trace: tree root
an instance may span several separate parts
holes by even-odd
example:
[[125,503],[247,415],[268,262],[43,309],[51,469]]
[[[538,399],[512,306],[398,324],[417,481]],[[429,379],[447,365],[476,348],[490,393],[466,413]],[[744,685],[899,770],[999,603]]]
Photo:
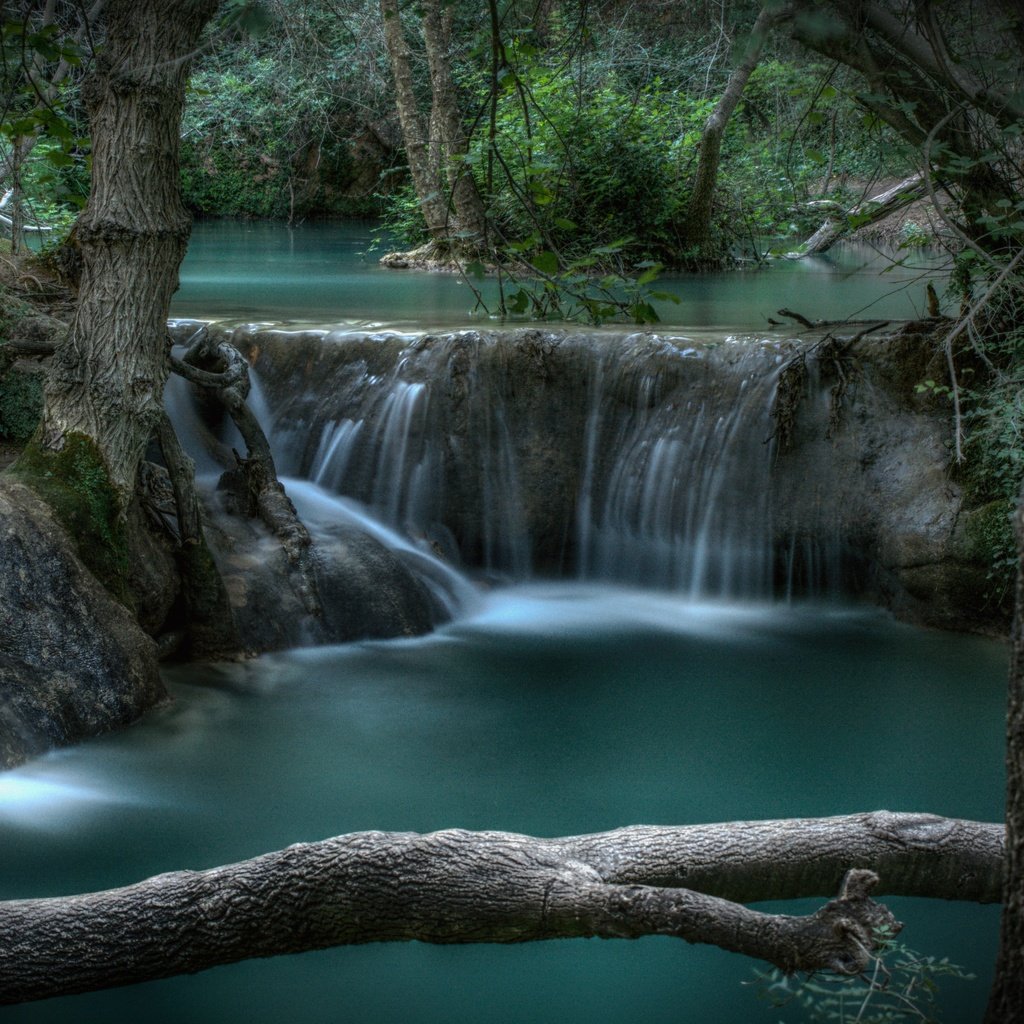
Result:
[[194,464],[182,448],[166,412],[161,418],[158,429],[158,439],[173,490],[177,513],[178,535],[178,558],[182,579],[183,595],[189,619],[189,651],[194,656],[211,658],[239,650],[239,642],[226,589],[206,542],[202,524],[200,503],[194,487]]
[[241,495],[245,513],[251,517],[261,519],[280,543],[287,559],[292,584],[308,613],[318,618],[323,615],[316,582],[314,557],[310,536],[278,479],[271,448],[265,434],[246,402],[250,388],[248,363],[238,350],[225,342],[213,344],[204,326],[193,337],[183,358],[170,357],[172,370],[194,384],[213,392],[231,417],[248,449],[245,458],[235,452],[236,468],[222,476],[221,486]]
[[[776,391],[770,413],[775,429],[769,439],[777,442],[777,453],[781,454],[793,446],[798,410],[805,393],[808,376],[807,359],[812,357],[821,365],[828,365],[835,379],[830,391],[829,421],[825,436],[831,440],[841,427],[841,410],[851,380],[845,364],[847,351],[857,342],[866,336],[887,326],[889,321],[871,323],[849,339],[840,339],[830,332],[808,349],[800,352],[785,362],[778,373]],[[817,329],[823,322],[814,323],[797,313],[787,310],[779,310],[780,315],[786,315],[809,327]]]

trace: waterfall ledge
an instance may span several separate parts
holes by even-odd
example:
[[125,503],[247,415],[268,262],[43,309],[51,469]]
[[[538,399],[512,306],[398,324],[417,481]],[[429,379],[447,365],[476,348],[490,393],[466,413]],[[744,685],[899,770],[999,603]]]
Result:
[[[983,510],[971,510],[951,471],[949,410],[913,386],[928,376],[936,353],[928,333],[912,325],[880,337],[686,335],[618,331],[468,330],[442,334],[365,333],[348,329],[213,325],[247,355],[261,379],[276,455],[283,471],[364,503],[389,526],[445,555],[452,563],[506,579],[558,576],[664,587],[704,599],[861,598],[889,607],[903,619],[935,627],[993,634],[1005,631],[1008,610],[989,596],[988,566],[972,525]],[[195,326],[182,321],[173,330],[184,336]]]

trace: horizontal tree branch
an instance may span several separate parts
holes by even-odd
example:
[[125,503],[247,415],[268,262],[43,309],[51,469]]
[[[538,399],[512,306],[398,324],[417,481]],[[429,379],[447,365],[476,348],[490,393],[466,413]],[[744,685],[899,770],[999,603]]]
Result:
[[[429,834],[365,832],[295,846],[223,868],[161,875],[122,889],[62,898],[0,903],[0,1003],[12,1003],[194,972],[219,964],[346,944],[414,939],[434,943],[517,942],[566,937],[633,938],[650,934],[671,935],[758,957],[789,971],[826,969],[853,974],[864,968],[877,926],[899,927],[887,910],[867,897],[873,887],[893,893],[987,902],[1000,899],[1004,839],[1001,825],[881,811],[841,817],[671,827],[637,826],[599,834],[548,839],[498,832],[441,831]],[[840,896],[807,917],[763,914],[739,902],[836,893]]]

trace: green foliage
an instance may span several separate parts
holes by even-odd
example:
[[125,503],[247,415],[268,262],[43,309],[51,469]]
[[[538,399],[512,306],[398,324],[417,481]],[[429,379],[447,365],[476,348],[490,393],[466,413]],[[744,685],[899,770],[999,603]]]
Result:
[[[1012,523],[1012,518],[1016,504],[1016,498],[1006,497],[992,501],[978,509],[973,510],[966,519],[966,529],[970,555],[988,565],[990,586],[987,596],[994,605],[1009,607],[1011,601],[1018,563],[1018,559]],[[1007,459],[1005,467],[996,467],[1016,471],[1012,474],[1019,479],[1024,469],[1019,458],[1011,460]],[[996,459],[996,463],[1003,463],[1004,459]]]
[[414,248],[428,241],[428,235],[417,195],[411,181],[406,180],[385,192],[378,192],[376,199],[381,205],[382,214],[381,237],[376,238],[370,249],[379,248],[382,235],[387,234],[399,244],[408,248]]
[[85,200],[88,189],[88,147],[73,73],[54,86],[47,79],[59,64],[74,73],[83,62],[84,54],[79,44],[56,23],[35,30],[28,15],[0,23],[0,82],[5,100],[0,115],[0,157],[13,172],[5,187],[17,187],[26,223],[45,224],[60,232],[68,228]]
[[[482,45],[454,68],[465,94],[464,109],[478,111],[467,164],[487,202],[495,249],[517,261],[554,253],[561,272],[592,257],[592,272],[611,270],[628,278],[637,264],[654,261],[670,268],[688,264],[693,254],[684,225],[702,132],[731,64],[723,59],[713,73],[696,57],[699,39],[658,39],[656,53],[615,54],[615,47],[626,47],[621,32],[607,31],[568,61],[564,52],[577,41],[537,46],[530,26],[516,30],[510,21],[505,27],[492,121],[490,114],[491,73]],[[764,59],[754,72],[724,137],[712,237],[721,256],[761,253],[763,237],[811,233],[822,217],[806,200],[827,197],[844,204],[857,198],[850,179],[906,171],[910,154],[873,120],[866,123],[843,76],[828,67],[775,56]],[[426,240],[412,191],[400,191],[387,197],[389,228],[411,245]],[[602,248],[615,248],[612,261]]]
[[288,216],[294,119],[302,100],[289,90],[297,83],[281,80],[275,59],[241,53],[235,55],[236,69],[202,70],[193,76],[184,120],[181,158],[183,192],[188,204],[199,213],[272,217]]
[[11,469],[44,500],[75,542],[82,561],[115,597],[127,606],[132,605],[127,584],[129,566],[126,527],[119,503],[102,458],[93,440],[81,434],[71,434],[60,451],[46,450],[31,440]]
[[[626,239],[563,266],[553,252],[543,251],[533,256],[526,273],[504,274],[501,280],[499,315],[515,318],[561,320],[576,320],[598,325],[610,320],[625,319],[638,324],[656,323],[659,319],[653,304],[653,300],[679,302],[678,296],[651,288],[663,268],[660,264],[647,260],[636,266],[634,273],[612,272],[591,274],[591,268],[599,258],[614,256]],[[470,264],[466,271],[475,276],[482,275],[481,264]]]
[[918,394],[929,394],[938,397],[950,397],[952,393],[952,389],[948,384],[937,382],[933,379],[927,379],[915,385],[915,392]]
[[3,361],[0,357],[0,439],[15,442],[26,441],[35,430],[42,412],[42,376],[38,373],[26,373],[11,369],[3,370]]
[[213,52],[199,61],[192,76],[183,119],[181,152],[183,192],[187,205],[199,214],[286,218],[320,215],[371,216],[381,209],[369,185],[354,187],[366,172],[354,157],[353,135],[374,115],[383,119],[390,97],[387,85],[375,69],[376,51],[368,48],[349,17],[364,19],[369,0],[352,0],[344,4],[344,15],[331,4],[310,3],[299,6],[280,0],[253,3],[238,0],[225,8],[224,17],[214,31],[236,33],[226,44],[221,34]]
[[932,234],[916,222],[908,220],[902,226],[900,230],[900,248],[907,249],[907,248],[918,249],[928,246],[932,241]]
[[[519,56],[516,74],[507,76],[498,101],[491,181],[491,215],[500,237],[523,252],[557,251],[567,262],[580,260],[608,245],[636,260],[651,259],[666,263],[677,262],[684,241],[679,230],[687,199],[685,168],[710,105],[689,102],[665,89],[659,80],[633,92],[613,73],[581,90],[579,81],[536,60]],[[490,140],[478,134],[470,158],[478,174],[488,164]],[[528,96],[527,111],[532,117],[524,115],[523,96]],[[613,244],[627,238],[625,246]]]
[[990,599],[1007,605],[1012,596],[1019,554],[1010,521],[1024,478],[1024,363],[1024,282],[1008,272],[1007,257],[984,257],[974,250],[965,250],[956,259],[949,289],[960,302],[967,302],[977,290],[983,292],[957,355],[960,400],[964,429],[962,478],[971,512],[967,524],[973,554],[989,563]]
[[[965,390],[967,437],[965,448],[967,463],[965,478],[972,505],[984,506],[987,514],[974,524],[971,538],[978,552],[990,565],[991,597],[998,602],[1006,601],[1012,593],[1018,557],[1011,519],[1024,479],[1024,397],[1019,386],[1019,378],[1000,373],[990,375],[981,382]],[[1024,328],[999,341],[1004,345],[1019,349],[1024,339]],[[1017,356],[1011,364],[1019,373],[1024,367],[1024,361]]]
[[760,61],[747,83],[740,106],[725,137],[719,188],[733,199],[732,217],[740,219],[756,237],[808,236],[820,225],[822,214],[809,200],[832,200],[845,209],[861,199],[861,183],[890,175],[902,176],[913,163],[913,155],[895,139],[893,133],[872,118],[865,118],[855,99],[851,77],[822,63],[771,58]]
[[939,1020],[937,1002],[940,979],[971,980],[975,977],[946,959],[924,956],[894,942],[891,936],[883,935],[881,948],[872,958],[869,970],[860,976],[823,975],[801,976],[787,975],[776,969],[769,972],[755,972],[759,995],[776,1007],[784,1007],[794,1015],[789,1019],[842,1024],[898,1024],[904,1022],[935,1024]]

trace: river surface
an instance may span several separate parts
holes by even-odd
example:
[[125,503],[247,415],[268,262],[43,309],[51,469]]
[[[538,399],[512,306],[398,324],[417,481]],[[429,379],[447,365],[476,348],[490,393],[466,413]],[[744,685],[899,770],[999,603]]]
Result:
[[[43,758],[0,779],[4,850],[0,897],[42,896],[113,886],[171,869],[209,867],[301,841],[362,829],[427,830],[453,826],[553,835],[598,831],[623,825],[837,814],[885,807],[992,820],[1001,818],[1004,647],[994,642],[912,630],[877,612],[836,608],[696,605],[670,596],[596,587],[537,585],[493,591],[468,618],[421,640],[296,650],[242,665],[179,669],[169,675],[176,701],[127,733]],[[635,942],[571,941],[520,946],[432,947],[416,944],[358,947],[220,968],[207,974],[6,1011],[14,1022],[368,1022],[701,1022],[800,1021],[799,1013],[768,1010],[750,987],[754,962],[714,949],[653,937]],[[981,1009],[996,942],[998,908],[893,899],[908,946],[967,965],[980,980],[946,985],[947,1021],[972,1021]]]
[[[364,829],[424,831],[455,826],[561,836],[639,823],[666,824],[846,813],[884,808],[1001,821],[1006,650],[1003,644],[903,627],[881,612],[838,603],[810,605],[694,602],[678,595],[584,583],[527,583],[480,590],[454,622],[426,638],[287,651],[243,664],[178,668],[167,673],[174,701],[129,731],[50,755],[0,777],[0,898],[58,895],[121,885],[167,870],[211,867],[298,842]],[[805,1019],[797,1008],[769,1009],[750,986],[755,963],[715,949],[650,937],[634,942],[579,940],[517,946],[432,947],[415,943],[356,947],[219,968],[204,974],[6,1010],[5,1022],[45,1024],[281,1024],[474,1024],[478,1022],[792,1024]],[[271,226],[200,224],[175,307],[179,315],[343,321],[441,323],[464,318],[468,303],[457,279],[380,271],[356,257],[369,232]],[[689,279],[693,294],[679,315],[698,325],[756,327],[755,318],[786,303],[818,317],[853,312],[837,294],[851,276],[799,264],[765,272]],[[965,1024],[981,1016],[997,940],[998,908],[893,898],[907,946],[966,965],[979,979],[943,987],[944,1021]],[[869,275],[854,271],[857,304],[889,287]],[[785,909],[807,911],[821,901],[802,901]]]
[[[172,315],[220,319],[328,321],[430,328],[467,323],[477,303],[469,284],[458,275],[383,269],[377,263],[387,246],[370,250],[378,231],[373,223],[307,223],[290,230],[275,222],[210,220],[197,222],[181,273],[181,288],[172,302]],[[781,308],[793,309],[811,319],[875,318],[909,319],[926,314],[925,286],[938,261],[924,253],[883,254],[868,245],[846,245],[822,256],[796,261],[774,260],[766,268],[702,275],[665,275],[654,287],[677,295],[679,303],[654,303],[664,324],[746,330],[764,329]],[[494,280],[485,280],[480,287],[490,306],[497,304]],[[895,265],[893,260],[907,257],[906,265]],[[476,321],[485,320],[487,315],[477,310]]]

